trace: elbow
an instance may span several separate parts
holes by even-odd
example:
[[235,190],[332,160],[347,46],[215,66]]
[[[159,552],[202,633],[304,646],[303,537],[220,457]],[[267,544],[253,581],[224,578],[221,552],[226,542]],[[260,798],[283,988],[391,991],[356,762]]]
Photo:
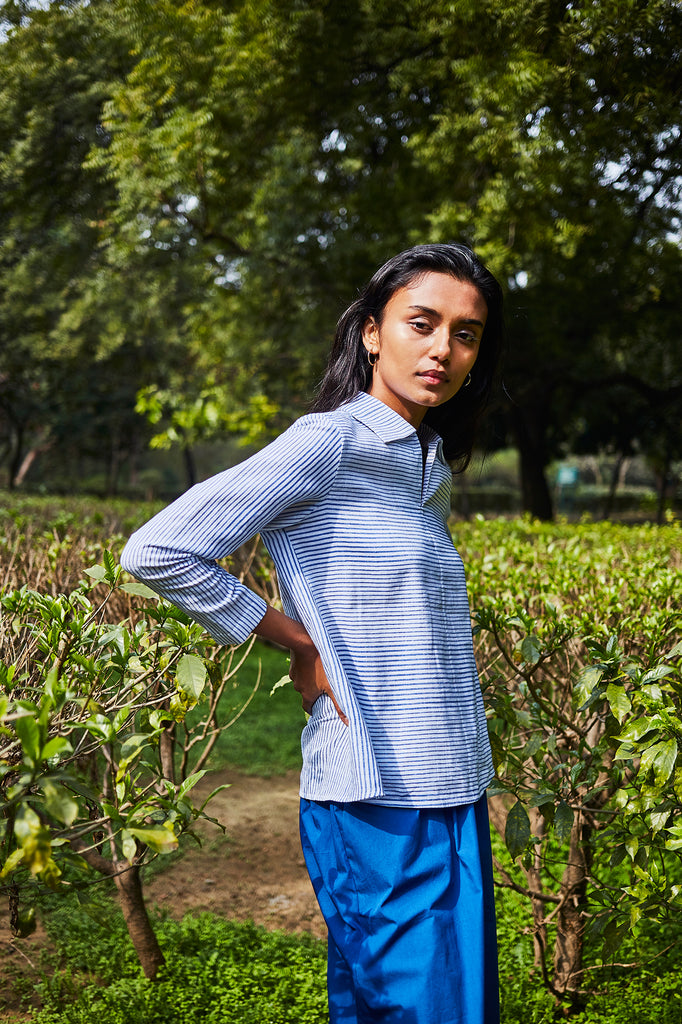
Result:
[[133,534],[124,547],[120,557],[120,564],[124,570],[136,577],[140,578],[144,575],[149,559],[145,559],[145,545],[137,540],[137,535]]
[[162,581],[176,575],[186,564],[188,560],[186,553],[177,551],[147,540],[137,532],[132,535],[126,544],[120,556],[120,563],[123,569],[138,579],[147,583],[155,589],[155,581]]

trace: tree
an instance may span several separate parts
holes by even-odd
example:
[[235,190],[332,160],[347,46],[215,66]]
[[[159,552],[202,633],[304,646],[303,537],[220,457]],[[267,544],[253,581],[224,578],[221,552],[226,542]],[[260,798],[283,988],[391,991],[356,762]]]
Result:
[[[301,412],[321,371],[335,318],[378,262],[412,242],[452,237],[470,241],[508,285],[510,314],[505,396],[499,397],[507,434],[519,446],[525,507],[542,517],[552,515],[544,468],[590,416],[589,396],[618,385],[651,397],[651,408],[680,394],[680,358],[669,353],[668,337],[679,332],[679,178],[674,158],[678,135],[681,11],[672,0],[556,4],[547,0],[446,4],[440,0],[353,0],[345,5],[257,0],[229,5],[119,0],[112,4],[56,6],[35,19],[89,19],[134,44],[104,90],[99,134],[81,168],[108,188],[94,247],[69,288],[69,315],[59,316],[50,337],[71,344],[94,334],[109,354],[148,351],[138,376],[144,406],[156,417],[159,442],[191,443],[226,429],[274,433]],[[9,36],[9,57],[34,32],[33,19]],[[633,358],[643,348],[655,354],[652,361]]]
[[0,47],[0,222],[3,231],[0,258],[0,439],[10,487],[22,482],[35,458],[47,450],[65,478],[75,478],[82,457],[98,458],[104,465],[107,492],[115,492],[122,463],[140,450],[148,436],[144,418],[134,410],[138,390],[172,364],[172,346],[155,323],[155,302],[167,302],[171,316],[175,303],[185,301],[182,288],[171,302],[155,280],[151,295],[140,295],[137,307],[129,301],[130,268],[109,266],[103,274],[103,235],[109,231],[115,188],[93,156],[111,143],[102,121],[102,108],[116,82],[122,81],[135,62],[131,32],[110,3],[52,3],[46,8],[3,4],[2,17],[12,24]]
[[682,733],[682,650],[680,628],[679,530],[674,525],[654,534],[647,528],[634,537],[621,526],[545,527],[488,523],[466,529],[462,542],[476,626],[476,654],[490,712],[490,731],[497,776],[489,790],[491,819],[518,865],[517,871],[497,862],[497,883],[524,894],[532,911],[535,958],[547,989],[577,1010],[586,987],[585,947],[602,945],[602,961],[608,965],[625,935],[642,921],[661,920],[678,913],[682,872],[682,797],[679,750]]
[[[336,308],[382,257],[411,241],[452,236],[469,238],[511,286],[507,424],[520,450],[525,507],[544,517],[552,514],[544,467],[573,428],[578,399],[628,371],[639,388],[656,388],[656,401],[679,388],[680,361],[669,359],[665,375],[653,379],[630,355],[643,330],[662,355],[670,329],[678,330],[679,248],[674,240],[681,188],[673,157],[678,135],[680,12],[671,2],[582,5],[530,3],[447,6],[432,2],[350,4],[341,9],[320,4],[275,5],[262,0],[226,15],[207,4],[195,12],[164,5],[162,32],[143,3],[142,59],[131,76],[135,102],[120,90],[109,107],[113,170],[128,203],[116,214],[132,226],[142,210],[152,225],[174,216],[177,230],[195,230],[195,253],[215,260],[213,308],[207,302],[208,359],[231,367],[230,398],[240,400],[244,377],[292,414],[291,396],[309,382],[311,362],[317,371],[329,334],[329,299]],[[168,54],[179,45],[183,56],[180,73]]]
[[[197,807],[192,803],[191,790],[206,773],[206,762],[219,733],[231,724],[220,701],[227,685],[238,671],[251,646],[218,649],[202,630],[174,607],[155,603],[115,624],[106,619],[107,604],[115,590],[139,597],[155,596],[138,582],[121,582],[122,571],[106,551],[104,563],[86,570],[90,578],[69,594],[43,595],[24,587],[1,597],[0,666],[0,887],[9,897],[11,921],[16,933],[26,934],[32,926],[36,893],[42,888],[82,888],[92,883],[93,874],[113,879],[133,945],[146,975],[154,978],[164,959],[144,904],[141,870],[152,856],[176,850],[181,834],[191,834],[210,797]],[[248,574],[253,550],[237,570]],[[191,728],[186,716],[195,709]]]

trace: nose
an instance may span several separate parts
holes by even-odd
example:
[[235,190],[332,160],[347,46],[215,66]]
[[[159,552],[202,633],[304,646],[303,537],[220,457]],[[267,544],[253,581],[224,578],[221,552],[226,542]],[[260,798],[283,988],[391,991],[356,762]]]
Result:
[[450,336],[447,327],[444,325],[433,332],[431,336],[431,341],[430,356],[441,363],[446,363],[450,360],[451,351]]

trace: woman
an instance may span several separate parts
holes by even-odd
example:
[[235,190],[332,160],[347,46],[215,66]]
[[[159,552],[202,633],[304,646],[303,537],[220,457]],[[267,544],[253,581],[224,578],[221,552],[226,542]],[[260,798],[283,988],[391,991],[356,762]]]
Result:
[[[502,296],[497,282],[469,249],[460,245],[423,245],[405,251],[384,264],[340,320],[328,367],[314,408],[265,449],[243,463],[196,486],[134,534],[123,552],[122,565],[192,615],[221,643],[240,643],[253,631],[292,650],[290,675],[310,718],[302,734],[301,837],[308,870],[329,929],[328,987],[331,1021],[398,1024],[494,1024],[498,1020],[497,969],[490,849],[485,790],[494,774],[474,656],[463,568],[448,531],[452,461],[464,467],[470,458],[476,421],[488,397],[499,353],[502,329]],[[273,609],[215,562],[259,532],[277,568],[283,611]]]

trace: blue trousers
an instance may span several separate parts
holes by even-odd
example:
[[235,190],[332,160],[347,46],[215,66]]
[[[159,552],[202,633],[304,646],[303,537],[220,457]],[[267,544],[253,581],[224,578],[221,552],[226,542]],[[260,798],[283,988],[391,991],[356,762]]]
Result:
[[330,1024],[499,1024],[498,974],[490,838],[485,795],[475,804],[452,808],[412,809],[369,804],[301,801],[301,840],[309,874],[329,930],[328,987]]

